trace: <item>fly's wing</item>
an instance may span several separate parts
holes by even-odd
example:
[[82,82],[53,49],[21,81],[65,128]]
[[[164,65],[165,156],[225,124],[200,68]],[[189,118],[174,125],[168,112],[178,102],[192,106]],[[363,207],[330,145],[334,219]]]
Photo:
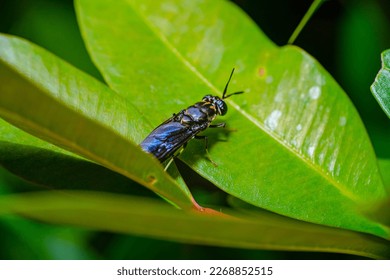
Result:
[[168,122],[166,121],[155,129],[144,139],[140,145],[143,150],[154,155],[160,162],[164,161],[174,154],[178,149],[197,134],[200,130],[193,127],[183,125],[179,122]]

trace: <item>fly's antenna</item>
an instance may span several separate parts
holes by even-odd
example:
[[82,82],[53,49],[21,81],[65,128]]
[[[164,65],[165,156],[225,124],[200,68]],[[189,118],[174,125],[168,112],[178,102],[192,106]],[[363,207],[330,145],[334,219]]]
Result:
[[225,99],[233,95],[240,94],[244,93],[244,91],[240,91],[236,92],[226,95],[226,94],[228,87],[229,84],[234,72],[235,68],[233,68],[227,83],[225,87],[223,92],[222,99]]

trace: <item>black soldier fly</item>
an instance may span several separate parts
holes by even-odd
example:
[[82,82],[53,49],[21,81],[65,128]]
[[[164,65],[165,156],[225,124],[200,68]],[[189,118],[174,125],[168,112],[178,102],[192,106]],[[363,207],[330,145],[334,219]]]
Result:
[[[175,154],[181,147],[185,148],[189,140],[193,138],[204,140],[206,152],[208,153],[208,143],[207,136],[196,135],[209,127],[214,128],[221,127],[225,127],[225,123],[211,124],[217,115],[226,115],[228,108],[224,100],[230,96],[243,93],[243,90],[226,95],[229,83],[234,72],[234,67],[223,92],[222,99],[217,96],[208,95],[204,96],[202,100],[172,116],[156,128],[142,141],[140,145],[143,150],[154,155],[160,162],[164,162],[169,158],[173,158]],[[213,161],[209,158],[212,163],[216,165]],[[169,167],[170,161],[166,167]]]

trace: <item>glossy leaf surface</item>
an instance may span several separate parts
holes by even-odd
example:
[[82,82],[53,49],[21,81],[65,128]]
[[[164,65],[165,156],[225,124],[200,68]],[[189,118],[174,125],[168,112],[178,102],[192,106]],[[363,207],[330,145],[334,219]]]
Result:
[[375,80],[371,87],[371,91],[386,114],[390,119],[390,49],[385,51],[381,55],[382,63],[382,67],[375,79]]
[[[228,193],[254,205],[288,216],[317,223],[367,232],[389,238],[389,229],[365,217],[360,211],[362,207],[369,207],[386,196],[372,147],[360,118],[347,96],[328,73],[308,54],[294,46],[278,47],[271,43],[249,18],[228,1],[178,1],[170,0],[158,1],[129,1],[79,0],[76,5],[82,32],[93,60],[112,89],[135,105],[155,127],[167,118],[201,99],[206,94],[220,95],[232,68],[236,69],[229,91],[245,90],[245,95],[234,96],[226,100],[229,107],[227,116],[218,120],[227,122],[230,131],[208,130],[210,155],[219,167],[213,166],[205,155],[203,143],[192,141],[181,157],[184,161],[200,174]],[[144,138],[150,131],[140,124]]]
[[[163,170],[162,166],[153,158],[143,152],[134,141],[138,135],[137,125],[142,117],[139,112],[122,98],[109,89],[104,85],[44,50],[25,41],[14,37],[2,35],[0,41],[0,116],[12,123],[33,134],[92,160],[104,166],[136,181],[184,208],[190,208],[194,207],[191,195],[187,189],[176,184]],[[55,151],[59,150],[19,131],[2,122],[1,131],[2,149],[10,148],[9,143],[44,147]]]
[[379,169],[380,169],[384,184],[389,194],[390,194],[390,159],[383,159],[379,158],[378,161]]
[[41,221],[80,226],[92,229],[140,235],[190,243],[219,246],[225,246],[241,248],[280,250],[335,252],[353,254],[374,258],[390,258],[389,242],[379,238],[360,233],[321,226],[298,221],[266,212],[246,212],[246,219],[239,216],[225,218],[186,213],[175,209],[161,201],[149,199],[140,199],[135,197],[94,192],[56,192],[52,191],[30,194],[12,195],[0,197],[0,215],[16,212]]

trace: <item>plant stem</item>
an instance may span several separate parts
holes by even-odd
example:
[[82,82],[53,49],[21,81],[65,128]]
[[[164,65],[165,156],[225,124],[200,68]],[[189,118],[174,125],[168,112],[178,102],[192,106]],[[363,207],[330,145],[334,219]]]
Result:
[[314,13],[319,7],[322,3],[326,1],[327,0],[314,0],[313,2],[304,16],[296,28],[291,36],[288,41],[288,44],[292,44],[296,39],[300,33],[311,17]]

